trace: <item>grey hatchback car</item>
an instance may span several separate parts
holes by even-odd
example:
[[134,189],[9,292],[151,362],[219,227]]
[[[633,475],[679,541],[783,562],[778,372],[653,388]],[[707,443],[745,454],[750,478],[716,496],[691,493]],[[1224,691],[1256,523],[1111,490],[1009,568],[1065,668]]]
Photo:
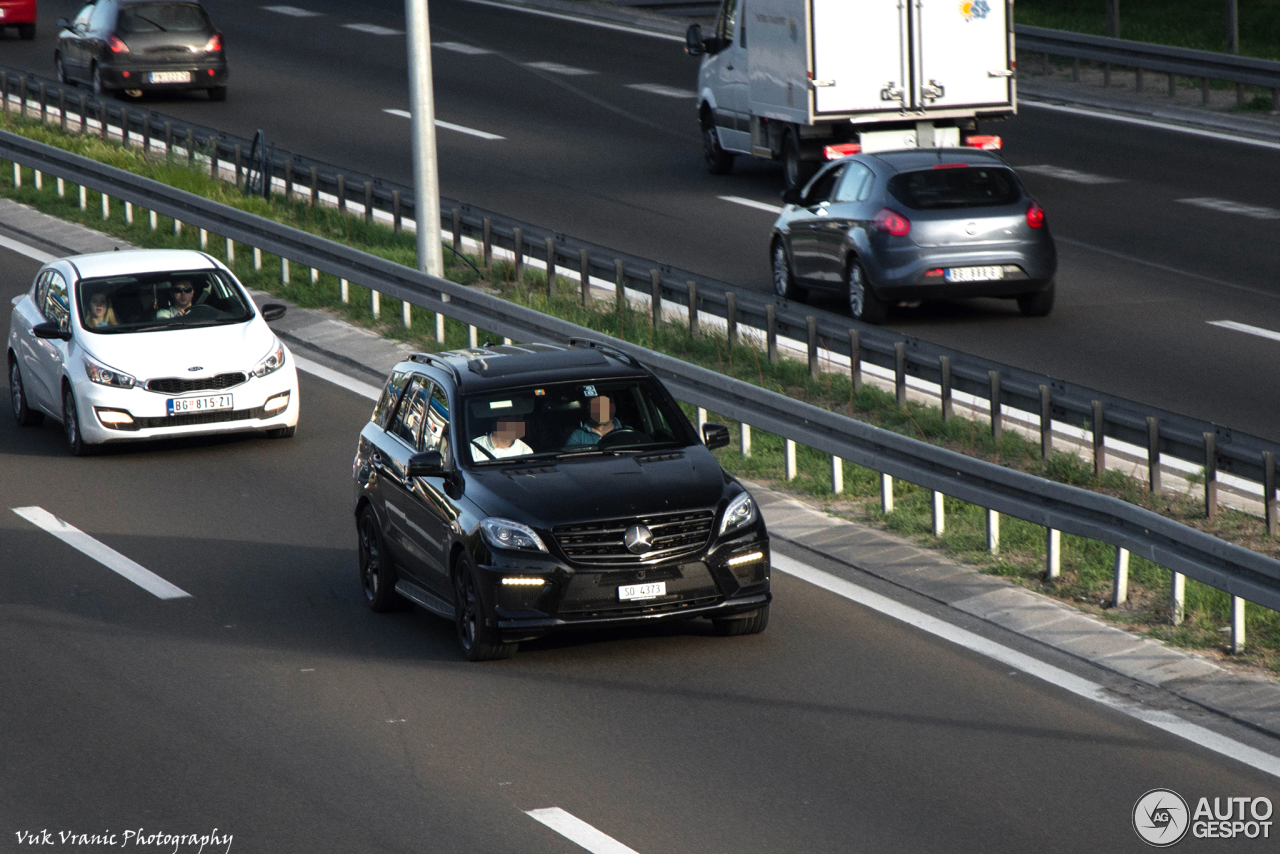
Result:
[[784,208],[774,225],[771,241],[772,280],[779,297],[804,300],[809,290],[846,294],[852,317],[871,323],[883,322],[892,303],[968,297],[1014,298],[1025,316],[1046,316],[1052,309],[1055,295],[1056,249],[1043,211],[1002,157],[976,149],[945,148],[908,150],[853,155],[828,164],[806,186],[783,193]]

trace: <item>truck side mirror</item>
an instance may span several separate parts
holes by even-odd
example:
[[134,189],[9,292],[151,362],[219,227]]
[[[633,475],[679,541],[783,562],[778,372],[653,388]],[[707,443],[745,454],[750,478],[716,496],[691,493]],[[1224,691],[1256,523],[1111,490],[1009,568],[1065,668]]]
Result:
[[692,24],[686,31],[686,52],[689,56],[696,57],[701,56],[706,52],[702,37],[700,25],[696,24]]

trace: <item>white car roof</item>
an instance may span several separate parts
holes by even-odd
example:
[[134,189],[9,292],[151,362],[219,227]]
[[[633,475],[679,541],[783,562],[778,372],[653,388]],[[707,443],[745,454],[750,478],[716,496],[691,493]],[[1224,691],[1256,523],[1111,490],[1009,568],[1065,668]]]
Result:
[[142,273],[211,269],[215,266],[207,256],[196,250],[172,250],[140,249],[96,253],[73,256],[62,259],[76,266],[81,278],[97,278]]

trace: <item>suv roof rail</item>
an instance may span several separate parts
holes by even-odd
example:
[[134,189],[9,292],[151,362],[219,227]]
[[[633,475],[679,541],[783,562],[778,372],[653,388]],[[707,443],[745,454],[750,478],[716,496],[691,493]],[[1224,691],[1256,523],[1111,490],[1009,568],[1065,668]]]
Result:
[[409,357],[411,361],[440,368],[447,371],[451,374],[455,381],[461,382],[461,375],[457,367],[449,360],[435,354],[418,352],[413,354]]
[[594,349],[624,361],[637,368],[644,368],[630,353],[608,344],[591,339],[583,338],[569,338],[568,345],[572,348],[587,348]]

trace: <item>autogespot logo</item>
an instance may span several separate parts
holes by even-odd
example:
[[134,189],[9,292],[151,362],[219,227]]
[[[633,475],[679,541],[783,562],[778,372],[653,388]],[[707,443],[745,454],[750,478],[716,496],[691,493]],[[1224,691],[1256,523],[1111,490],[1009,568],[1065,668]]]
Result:
[[1160,788],[1148,791],[1134,805],[1132,816],[1133,827],[1143,841],[1155,847],[1166,847],[1174,845],[1186,835],[1189,825],[1188,807],[1184,799],[1172,790]]

